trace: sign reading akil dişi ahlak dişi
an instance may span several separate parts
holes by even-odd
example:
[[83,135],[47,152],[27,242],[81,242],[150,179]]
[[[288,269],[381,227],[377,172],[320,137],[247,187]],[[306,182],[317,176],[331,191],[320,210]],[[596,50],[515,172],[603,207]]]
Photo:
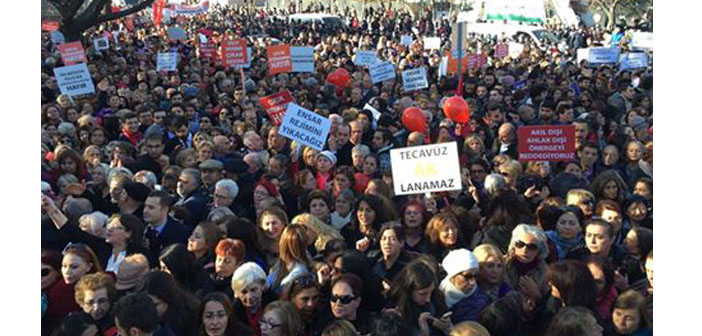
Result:
[[460,173],[457,142],[394,149],[390,151],[395,195],[402,195],[455,190],[460,190],[462,187]]

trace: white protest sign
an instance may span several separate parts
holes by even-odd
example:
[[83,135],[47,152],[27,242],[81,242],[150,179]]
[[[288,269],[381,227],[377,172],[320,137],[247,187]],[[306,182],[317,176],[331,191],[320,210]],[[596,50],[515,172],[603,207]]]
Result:
[[100,51],[109,49],[109,41],[107,37],[100,37],[102,38],[98,38],[94,39],[94,47],[96,51]]
[[458,190],[462,188],[457,145],[456,141],[447,143],[394,149],[390,151],[394,189],[395,195],[403,195],[442,191]]
[[292,61],[292,72],[314,72],[314,47],[310,47],[290,46],[290,53]]
[[86,64],[82,63],[73,65],[55,68],[54,69],[54,74],[60,89],[61,93],[71,97],[86,94],[90,94],[95,93],[95,88],[90,73]]
[[362,66],[370,66],[374,64],[378,61],[377,59],[377,55],[375,51],[357,51],[354,62],[355,65]]
[[177,67],[177,52],[168,52],[166,53],[158,53],[157,58],[157,71],[176,71]]
[[421,67],[416,69],[408,70],[402,72],[403,86],[405,92],[427,88],[428,87],[428,83],[426,75],[426,69],[423,67]]
[[373,84],[396,78],[395,77],[395,72],[393,64],[389,62],[379,62],[374,64],[369,67],[369,71]]
[[439,77],[443,76],[447,76],[448,65],[449,61],[449,57],[445,56],[443,56],[440,63],[439,70]]
[[65,43],[65,38],[63,34],[59,31],[57,30],[52,32],[51,33],[51,41],[55,44],[60,44]]
[[592,65],[596,65],[612,63],[618,63],[619,59],[619,48],[599,47],[592,48],[584,48],[578,49],[577,54],[577,58],[578,64],[584,59],[588,61]]
[[401,38],[400,42],[402,45],[409,46],[412,44],[413,40],[413,39],[412,35],[402,35]]
[[441,39],[438,37],[424,37],[424,49],[427,50],[440,49],[441,43]]
[[291,102],[287,107],[284,118],[279,130],[280,135],[305,145],[321,151],[326,143],[328,134],[331,126],[331,121],[327,118],[321,116],[311,111],[305,109]]
[[363,106],[364,111],[366,109],[371,111],[373,117],[376,121],[380,118],[381,114],[380,112],[371,105],[367,103]]
[[524,46],[522,43],[513,42],[509,42],[508,47],[509,53],[509,57],[514,58],[518,58],[521,53],[523,52]]
[[647,32],[633,32],[631,39],[631,46],[635,48],[646,49],[653,49],[653,33]]
[[635,53],[626,53],[621,55],[619,60],[620,64],[620,69],[624,70],[629,69],[646,68],[649,63],[649,59],[647,54],[643,52],[637,52]]

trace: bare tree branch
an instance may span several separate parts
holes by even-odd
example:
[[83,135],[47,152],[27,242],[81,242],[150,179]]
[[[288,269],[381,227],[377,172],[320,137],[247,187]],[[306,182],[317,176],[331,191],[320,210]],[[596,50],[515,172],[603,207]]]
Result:
[[154,0],[145,0],[138,4],[127,9],[125,9],[116,13],[109,13],[97,18],[97,24],[104,22],[113,20],[135,13],[140,11],[144,9],[152,4]]

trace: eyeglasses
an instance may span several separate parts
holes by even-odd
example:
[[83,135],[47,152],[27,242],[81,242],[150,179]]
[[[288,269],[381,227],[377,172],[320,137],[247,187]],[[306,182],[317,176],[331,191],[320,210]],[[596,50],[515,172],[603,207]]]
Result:
[[51,273],[52,269],[48,268],[42,268],[41,271],[41,276],[43,277],[47,276]]
[[330,298],[330,302],[337,303],[335,302],[339,302],[343,304],[348,304],[352,302],[356,297],[348,295],[343,296],[333,295]]
[[515,242],[515,247],[520,249],[525,247],[529,250],[536,251],[534,250],[538,250],[538,245],[532,243],[528,244],[520,240],[519,240]]

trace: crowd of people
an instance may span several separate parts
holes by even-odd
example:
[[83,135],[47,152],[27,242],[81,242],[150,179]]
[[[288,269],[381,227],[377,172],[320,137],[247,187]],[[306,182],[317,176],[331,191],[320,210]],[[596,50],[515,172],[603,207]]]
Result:
[[[451,24],[456,17],[432,18],[429,8],[414,18],[407,10],[380,5],[360,13],[316,3],[302,11],[337,13],[348,26],[335,27],[284,21],[287,10],[213,6],[203,15],[172,18],[155,27],[150,16],[139,14],[89,29],[82,39],[96,93],[76,98],[62,95],[52,69],[65,65],[48,33],[42,33],[41,274],[43,335],[183,335],[327,336],[608,335],[652,335],[653,281],[653,146],[652,67],[622,70],[616,65],[593,66],[576,60],[577,48],[617,44],[622,50],[630,49],[626,26],[612,33],[598,28],[547,26],[562,42],[542,48],[527,40],[520,55],[495,58],[495,46],[512,38],[469,35],[467,50],[486,54],[488,63],[458,75],[440,73],[441,57],[451,50]],[[391,149],[449,142],[457,143],[463,189],[429,194],[394,195]],[[330,120],[332,126],[322,152],[283,137],[258,100],[288,89],[298,105]],[[519,161],[517,130],[524,125],[575,125],[576,159],[567,162]],[[289,45],[314,47],[315,72],[269,75],[265,52],[275,39]],[[252,51],[249,68],[224,67],[218,58],[201,57],[200,34],[217,44],[227,37],[247,38]],[[374,84],[366,67],[353,64],[358,50],[375,50],[379,59],[395,64],[397,79]],[[442,103],[459,93],[470,105],[470,122],[461,124],[443,115]],[[425,67],[430,86],[406,93],[399,71]],[[404,110],[418,106],[425,116],[425,132],[410,132],[401,120]],[[156,71],[157,52],[178,52],[177,72]],[[349,85],[340,88],[326,81],[327,75],[341,67],[350,73]],[[117,31],[108,50],[95,51],[91,39]],[[167,27],[185,27],[187,41],[169,41]],[[441,49],[425,50],[422,36],[441,36]],[[412,45],[401,45],[401,35],[413,35]]]

